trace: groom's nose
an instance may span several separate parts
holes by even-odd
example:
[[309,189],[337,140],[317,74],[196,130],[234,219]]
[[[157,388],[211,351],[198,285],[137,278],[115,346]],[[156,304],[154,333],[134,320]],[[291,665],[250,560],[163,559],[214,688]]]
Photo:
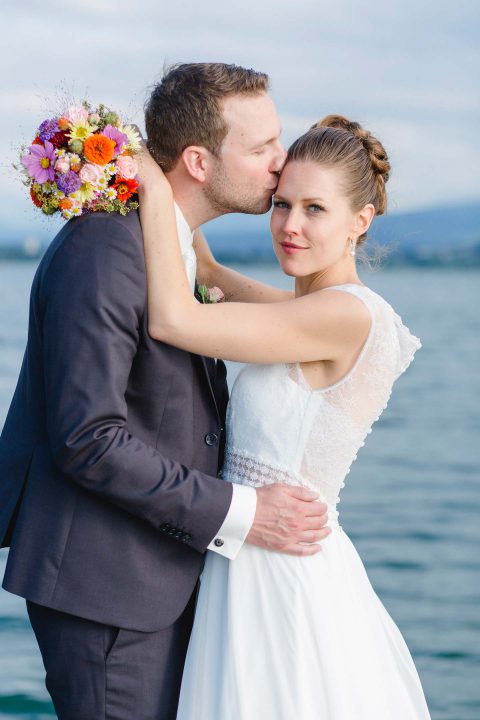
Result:
[[270,172],[279,173],[282,169],[285,162],[286,156],[286,151],[283,147],[280,142],[278,142],[274,153],[270,167]]

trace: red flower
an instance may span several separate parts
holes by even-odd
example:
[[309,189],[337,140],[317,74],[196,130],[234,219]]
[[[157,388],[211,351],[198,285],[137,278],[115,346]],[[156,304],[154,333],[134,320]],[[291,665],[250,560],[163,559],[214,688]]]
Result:
[[33,139],[32,144],[38,144],[43,145],[43,143],[39,136],[36,136],[34,140]]
[[125,202],[129,198],[135,193],[137,189],[139,184],[136,180],[132,179],[124,179],[116,175],[115,182],[113,185],[117,192],[117,197],[121,202]]
[[30,187],[30,195],[33,202],[36,207],[42,207],[42,203],[39,199],[38,195],[35,192],[33,186],[33,182]]
[[68,143],[68,139],[67,132],[63,131],[57,131],[50,139],[50,141],[55,148],[59,148]]

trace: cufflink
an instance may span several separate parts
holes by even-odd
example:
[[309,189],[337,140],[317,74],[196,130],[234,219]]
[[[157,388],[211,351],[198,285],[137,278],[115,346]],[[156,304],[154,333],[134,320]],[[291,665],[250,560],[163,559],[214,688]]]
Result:
[[214,545],[219,548],[223,546],[224,544],[224,540],[220,538],[216,538],[214,541]]

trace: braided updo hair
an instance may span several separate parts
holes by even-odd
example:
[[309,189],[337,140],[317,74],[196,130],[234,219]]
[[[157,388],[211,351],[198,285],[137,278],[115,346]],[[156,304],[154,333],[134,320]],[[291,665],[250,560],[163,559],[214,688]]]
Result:
[[[387,153],[381,143],[358,123],[339,115],[328,115],[293,143],[288,150],[286,163],[292,161],[315,162],[325,166],[339,168],[343,176],[343,189],[354,211],[358,211],[370,203],[374,206],[376,216],[386,212],[387,200],[385,185],[388,180],[391,168]],[[362,245],[366,239],[366,233],[358,238],[357,246]]]

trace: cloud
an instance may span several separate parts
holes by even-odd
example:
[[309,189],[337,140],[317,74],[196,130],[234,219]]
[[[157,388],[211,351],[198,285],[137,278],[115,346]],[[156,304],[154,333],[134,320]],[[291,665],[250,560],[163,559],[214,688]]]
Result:
[[31,210],[25,211],[25,189],[14,185],[6,167],[14,157],[14,147],[29,139],[46,112],[57,103],[61,82],[79,98],[87,96],[94,102],[104,101],[139,122],[149,86],[160,75],[165,62],[225,60],[264,70],[272,76],[272,91],[283,121],[285,144],[325,114],[338,111],[359,120],[379,134],[392,155],[394,166],[391,184],[392,206],[400,210],[470,199],[480,184],[477,130],[480,117],[480,100],[477,88],[480,65],[478,42],[480,4],[474,0],[457,0],[454,7],[450,0],[389,0],[370,6],[353,0],[300,0],[299,4],[283,0],[234,0],[226,4],[216,0],[181,0],[167,4],[146,0],[140,5],[124,0],[72,0],[69,4],[55,0],[25,0],[20,4],[11,3],[2,10],[4,31],[1,64],[3,110],[0,119],[0,150],[2,158],[0,223],[7,226],[35,223]]

